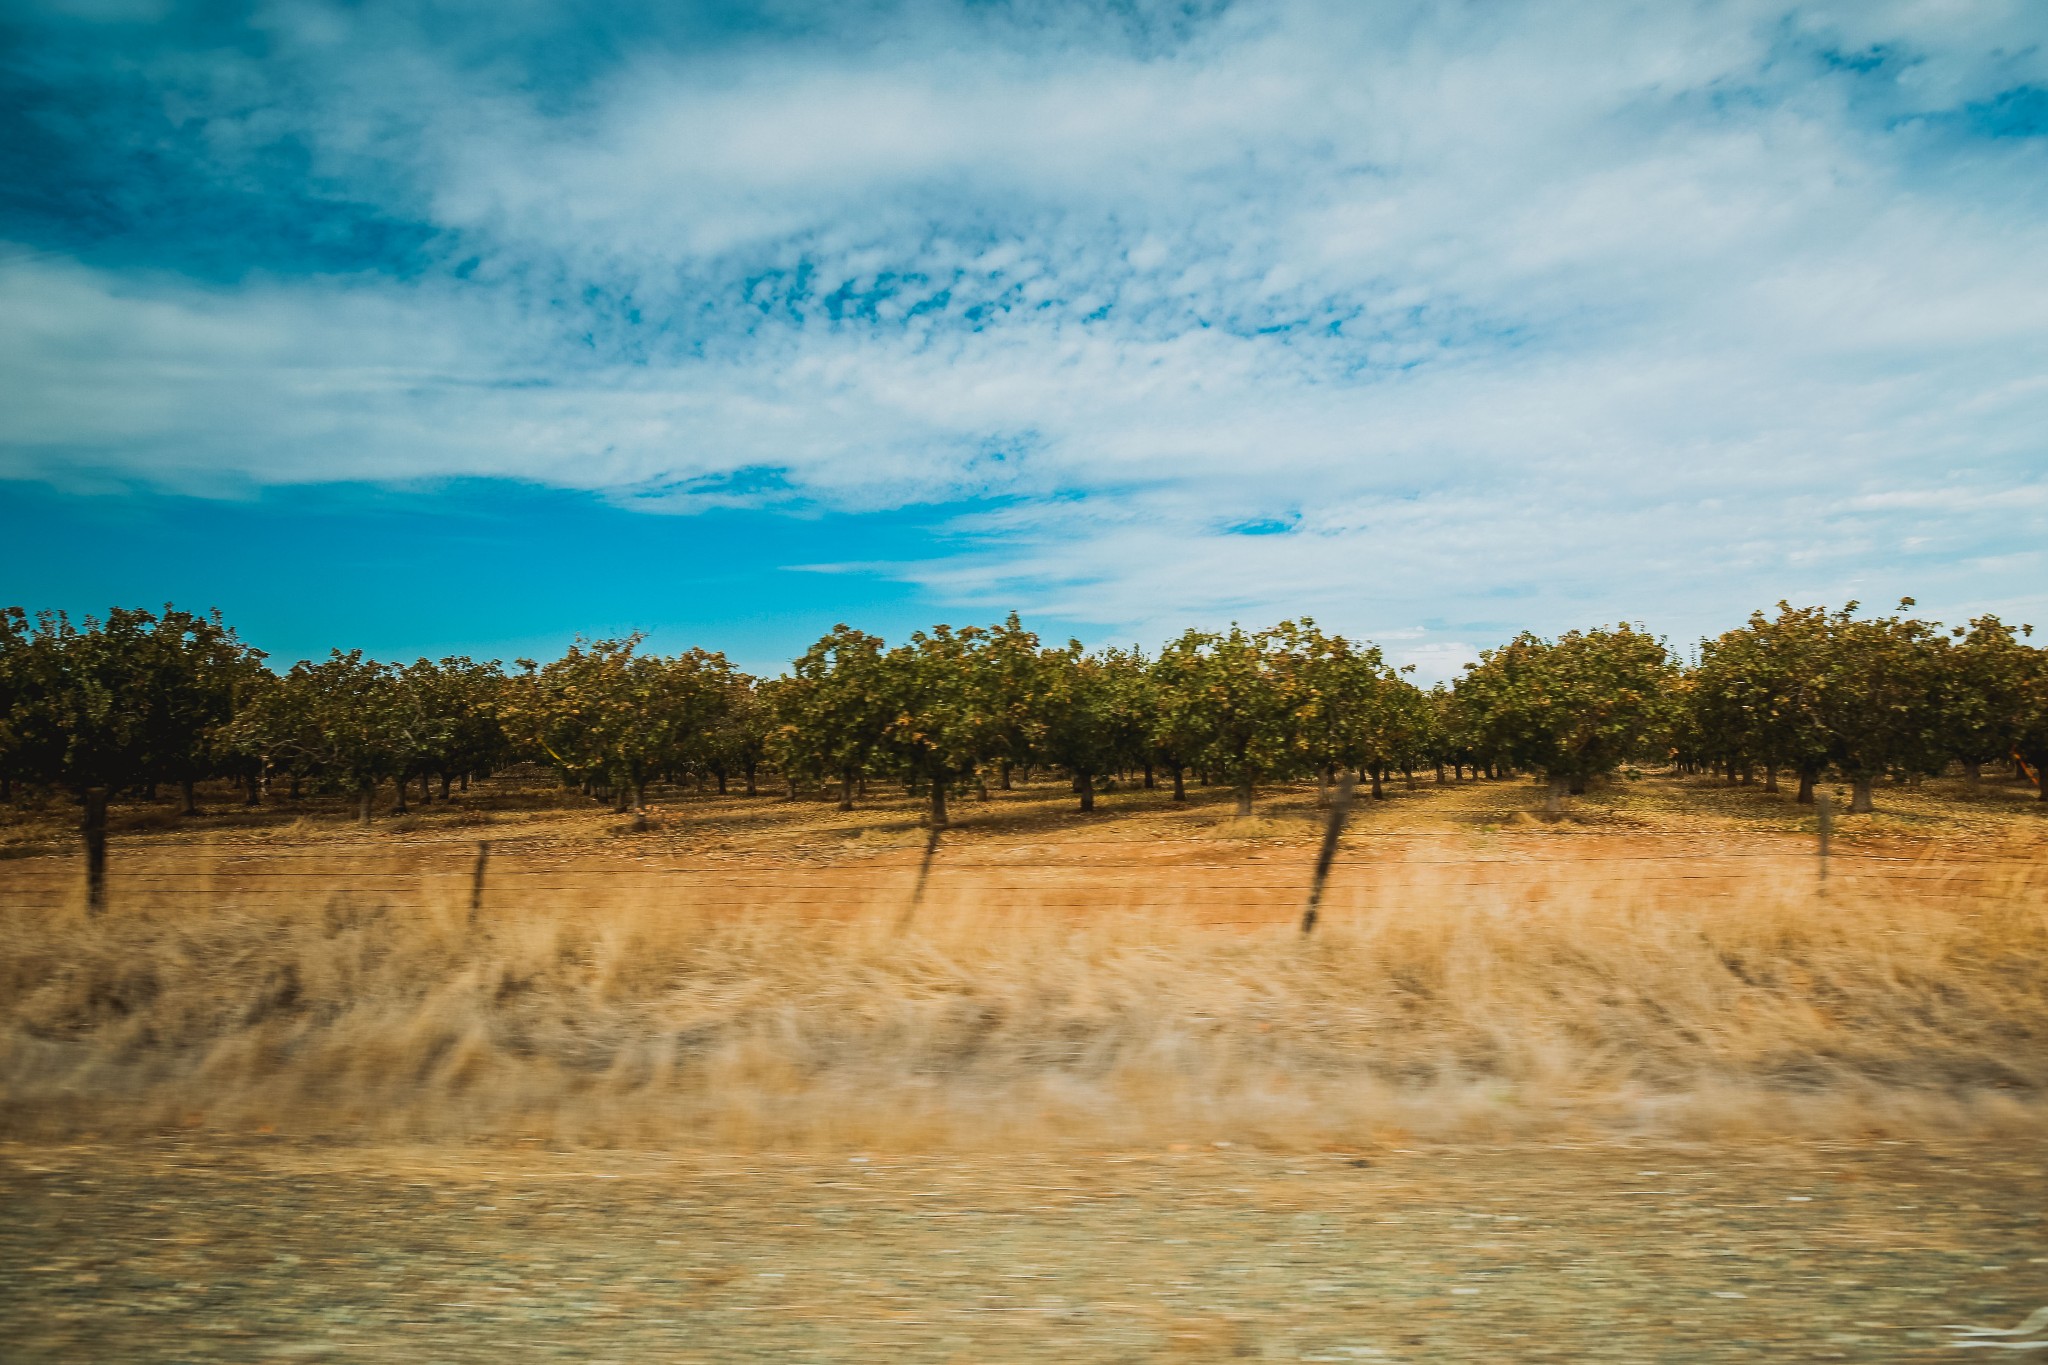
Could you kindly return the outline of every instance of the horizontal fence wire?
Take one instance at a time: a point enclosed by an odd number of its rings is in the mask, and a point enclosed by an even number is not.
[[[1800,845],[1753,852],[1618,853],[1593,856],[1539,857],[1377,858],[1370,856],[1339,856],[1332,865],[1375,868],[1500,866],[1539,867],[1606,863],[1780,862],[1817,859],[1809,839]],[[241,863],[316,862],[331,866],[352,861],[383,864],[433,858],[473,858],[479,842],[465,841],[420,848],[222,855],[202,845],[174,850],[110,846],[110,856],[140,863],[176,862],[192,866],[218,867],[248,875]],[[1831,862],[1858,862],[1905,866],[1989,866],[2048,867],[2048,856],[1986,854],[1957,856],[1864,853],[1836,848],[1827,855]],[[970,850],[949,849],[942,843],[936,856],[957,868],[999,872],[1033,873],[1046,869],[1110,869],[1119,865],[1106,859],[1021,858],[1004,862],[972,857]],[[609,850],[557,854],[552,850],[521,850],[491,839],[492,857],[542,859],[559,856],[606,861],[610,866],[567,869],[582,875],[610,875],[620,866],[646,866],[658,860],[647,855],[621,855]],[[776,863],[778,873],[862,872],[914,865],[920,852],[905,848],[895,861],[871,859]],[[1260,858],[1195,863],[1159,858],[1129,860],[1126,864],[1159,871],[1262,871],[1283,860]],[[36,871],[81,861],[81,851],[67,851],[0,860],[0,882],[19,871]],[[699,861],[662,862],[662,868],[680,871],[712,871],[749,862],[741,857],[718,857]],[[322,870],[274,871],[277,876],[322,876]]]
[[[395,906],[445,904],[473,884],[478,846],[488,844],[487,895],[668,895],[707,908],[843,909],[902,897],[921,862],[914,844],[854,851],[825,843],[828,861],[779,863],[734,852],[588,846],[545,833],[498,833],[484,824],[417,838],[336,835],[334,847],[186,834],[175,842],[113,831],[108,879],[109,899],[190,903],[197,898],[253,907],[300,905],[317,898],[373,897]],[[1953,854],[1882,843],[1865,849],[1839,833],[1822,861],[1812,831],[1673,831],[1498,827],[1511,811],[1444,821],[1430,830],[1376,831],[1369,812],[1357,818],[1332,866],[1336,904],[1373,911],[1413,906],[1438,890],[1519,889],[1536,893],[1561,876],[1574,887],[1720,885],[1738,895],[1763,876],[1815,878],[1823,866],[1831,884],[1892,889],[1929,901],[1967,901],[1995,889],[2048,883],[2048,859],[2000,852]],[[1245,839],[1223,847],[1191,847],[1189,837],[1080,839],[972,824],[946,832],[929,869],[933,891],[1007,898],[1050,911],[1171,903],[1196,909],[1210,925],[1266,925],[1279,918],[1227,919],[1215,913],[1234,903],[1294,904],[1306,893],[1312,876],[1308,843]],[[0,861],[0,906],[58,910],[79,900],[83,853],[52,841],[50,850]],[[821,837],[924,831],[907,819],[815,832]],[[1444,824],[1487,827],[1490,837],[1469,856],[1436,856],[1469,833]],[[1767,845],[1734,851],[1698,845],[1734,835]],[[729,836],[713,819],[705,833]]]

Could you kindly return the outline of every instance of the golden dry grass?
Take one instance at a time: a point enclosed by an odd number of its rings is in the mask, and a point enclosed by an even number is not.
[[[280,839],[251,851],[185,845],[117,862],[115,911],[90,920],[63,896],[36,898],[36,868],[13,863],[0,920],[0,1084],[7,1130],[25,1136],[179,1126],[433,1138],[548,1136],[587,1142],[929,1148],[1034,1143],[1350,1143],[1398,1132],[1472,1138],[1587,1129],[1671,1134],[2005,1129],[2038,1124],[2048,1084],[2048,881],[2038,863],[1979,849],[1964,857],[1845,860],[1823,895],[1803,843],[1731,835],[1415,832],[1352,850],[1314,937],[1296,931],[1306,866],[1297,840],[1187,838],[1085,843],[1056,833],[949,849],[915,915],[906,914],[920,837],[904,828],[828,860],[676,858],[598,847],[499,854],[479,922],[470,925],[467,845],[342,850]]]

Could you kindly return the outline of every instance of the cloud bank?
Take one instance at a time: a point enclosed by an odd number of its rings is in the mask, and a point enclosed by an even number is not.
[[[1146,638],[1191,622],[1309,612],[1438,669],[1508,629],[1638,616],[1683,635],[1770,600],[1917,593],[1930,608],[2048,612],[2048,11],[2028,2],[1848,4],[1681,3],[1638,10],[1568,4],[866,5],[616,9],[600,22],[544,4],[474,13],[276,3],[207,19],[152,5],[60,6],[15,19],[0,102],[12,109],[0,259],[0,474],[88,490],[137,482],[223,493],[274,483],[499,476],[605,493],[659,515],[734,504],[806,513],[975,500],[945,558],[841,567],[905,578],[960,611],[1035,610]]]

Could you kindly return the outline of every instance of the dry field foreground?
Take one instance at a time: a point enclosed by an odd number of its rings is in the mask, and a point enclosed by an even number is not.
[[[1346,841],[1316,934],[1297,931],[1317,833],[1312,792],[1278,791],[1242,823],[1208,797],[1176,810],[1156,792],[1114,792],[1091,819],[1050,785],[974,803],[940,844],[914,908],[926,840],[899,799],[843,815],[822,804],[677,796],[649,829],[515,782],[371,831],[291,812],[233,813],[117,838],[109,913],[88,920],[77,905],[77,865],[47,829],[19,826],[0,872],[0,1073],[7,1131],[23,1137],[201,1128],[386,1138],[545,1137],[594,1142],[905,1149],[1222,1140],[1284,1148],[1353,1141],[1382,1129],[1461,1141],[1556,1133],[1999,1133],[2036,1125],[2048,1087],[2048,821],[2015,790],[1890,789],[1880,816],[1844,820],[1824,885],[1806,812],[1755,791],[1653,779],[1605,788],[1557,826],[1532,821],[1526,783],[1428,784],[1363,809]],[[478,837],[493,841],[480,911],[470,910]]]
[[[1353,824],[1316,935],[1296,929],[1317,834],[1312,792],[1275,792],[1254,821],[1232,822],[1210,792],[1178,811],[1153,793],[1115,792],[1086,820],[1050,787],[965,804],[911,910],[925,842],[901,799],[842,815],[818,804],[672,796],[649,829],[514,781],[363,833],[316,806],[175,820],[162,810],[118,811],[110,910],[85,919],[58,810],[0,828],[0,1343],[20,1360],[1637,1360],[1957,1360],[1955,1323],[2010,1327],[2048,1300],[2048,1046],[2048,822],[2012,788],[1888,790],[1879,816],[1847,821],[1823,890],[1807,814],[1758,792],[1654,779],[1597,791],[1568,823],[1541,825],[1521,783],[1399,791]],[[481,912],[468,908],[479,838],[493,841]]]

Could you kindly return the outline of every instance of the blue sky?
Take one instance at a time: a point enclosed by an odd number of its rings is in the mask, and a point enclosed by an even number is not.
[[[29,606],[216,605],[282,659],[356,643],[386,655],[547,653],[577,634],[639,629],[771,670],[839,619],[884,631],[1019,612],[1049,634],[1154,642],[1185,627],[1308,613],[1436,676],[1513,631],[1639,619],[1683,642],[1772,602],[1917,599],[1935,615],[2048,619],[2048,8],[2035,3],[1197,3],[211,4],[78,0],[7,7],[0,57],[0,596]]]

